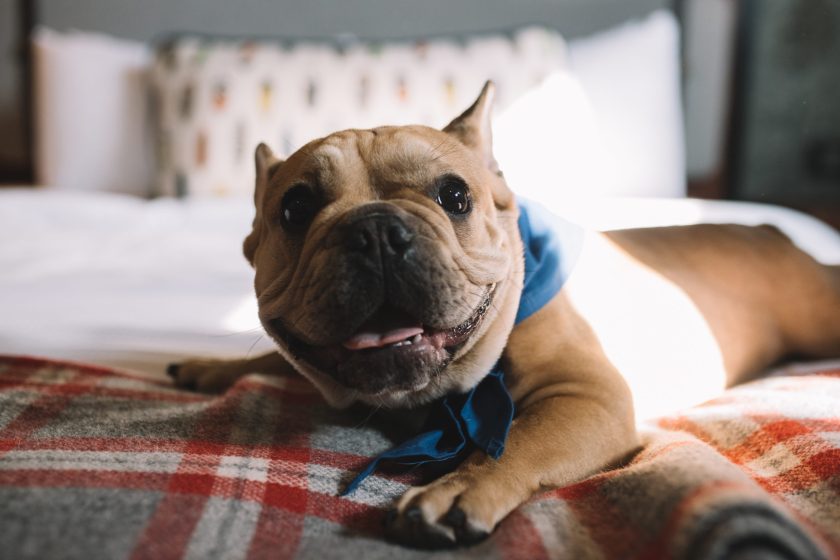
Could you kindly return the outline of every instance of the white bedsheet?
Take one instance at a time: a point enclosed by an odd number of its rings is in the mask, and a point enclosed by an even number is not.
[[[241,253],[241,241],[250,229],[252,203],[248,200],[144,200],[118,195],[22,189],[0,189],[0,353],[28,354],[97,363],[161,374],[167,363],[186,356],[242,356],[270,350],[272,345],[259,326],[251,284],[252,273]],[[840,263],[840,237],[833,229],[803,214],[777,207],[746,203],[688,200],[614,199],[598,201],[555,202],[552,209],[586,226],[601,229],[635,226],[714,222],[773,223],[784,229],[798,243],[822,261]]]

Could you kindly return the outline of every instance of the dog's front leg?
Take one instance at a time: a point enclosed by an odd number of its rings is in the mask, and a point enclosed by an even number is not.
[[[413,546],[432,547],[472,544],[487,536],[504,517],[539,490],[566,485],[626,460],[638,447],[630,392],[622,378],[605,357],[593,333],[559,295],[545,308],[518,326],[512,334],[506,351],[507,379],[518,409],[502,458],[495,460],[481,452],[475,452],[457,469],[426,486],[410,489],[399,501],[395,512],[389,518],[385,532],[390,538]]]
[[[171,364],[167,368],[167,373],[178,387],[210,393],[222,392],[231,386],[240,378],[251,373],[260,373],[272,375],[289,374],[294,371],[289,363],[275,351],[255,358],[239,359],[197,359]]]
[[[413,488],[402,497],[386,529],[387,535],[394,540],[418,547],[472,544],[486,537],[505,516],[539,490],[566,485],[621,461],[636,448],[635,440],[620,420],[598,403],[571,394],[541,400],[522,412],[512,426],[504,454],[498,461],[481,452],[475,452],[456,470],[426,486]]]

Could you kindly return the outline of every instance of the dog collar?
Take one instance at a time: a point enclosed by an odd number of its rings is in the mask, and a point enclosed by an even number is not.
[[[421,465],[426,463],[457,460],[470,443],[497,460],[502,454],[514,413],[513,401],[505,386],[501,369],[496,367],[477,385],[467,393],[448,395],[434,403],[421,433],[413,438],[377,456],[353,479],[341,494],[346,495],[352,492],[386,460],[403,465]]]
[[[421,434],[376,456],[348,485],[340,495],[344,496],[352,492],[386,460],[403,465],[420,465],[432,462],[456,461],[464,456],[466,451],[474,447],[482,450],[496,460],[502,455],[514,413],[513,401],[505,385],[503,372],[498,364],[468,393],[447,395],[434,403]],[[551,214],[534,202],[520,199],[518,227],[523,242],[525,270],[523,288],[514,324],[519,324],[548,303],[560,290],[572,271],[582,248],[584,233],[582,228]]]
[[[547,304],[560,290],[571,274],[581,252],[586,231],[580,226],[553,214],[540,205],[530,200],[520,198],[518,202],[520,213],[518,221],[518,228],[523,242],[525,266],[523,288],[514,324],[519,324]]]

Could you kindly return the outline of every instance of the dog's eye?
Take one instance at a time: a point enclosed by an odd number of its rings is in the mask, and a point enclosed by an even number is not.
[[[446,211],[451,214],[460,215],[468,213],[471,209],[471,199],[468,187],[463,179],[455,175],[450,174],[438,178],[437,183],[438,188],[436,202]]]
[[[283,197],[281,204],[281,221],[284,228],[291,232],[300,232],[306,229],[309,224],[317,213],[319,208],[319,202],[314,192],[306,184],[299,184],[290,188]]]

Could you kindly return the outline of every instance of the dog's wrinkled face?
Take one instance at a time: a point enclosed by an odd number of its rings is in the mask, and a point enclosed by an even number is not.
[[[513,198],[496,168],[490,147],[489,112],[492,85],[487,85],[475,105],[442,131],[416,126],[343,131],[309,143],[285,161],[278,161],[263,144],[257,149],[257,212],[252,233],[245,241],[245,253],[256,269],[255,283],[261,321],[288,360],[318,386],[332,404],[340,406],[356,400],[384,406],[411,406],[475,384],[498,358],[511,327],[521,285],[521,247],[516,231],[517,214]]]

